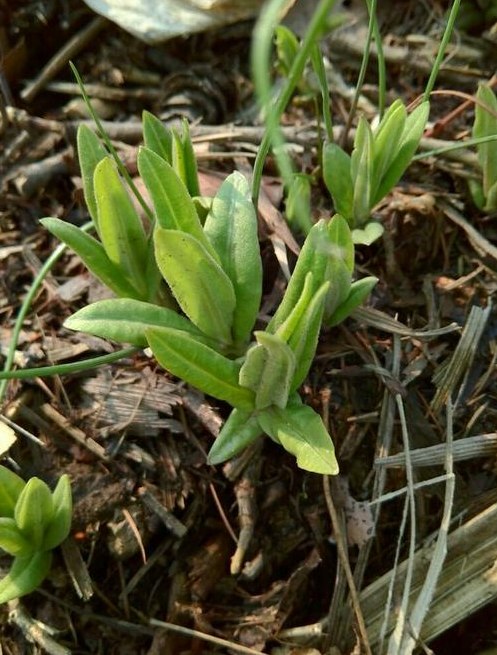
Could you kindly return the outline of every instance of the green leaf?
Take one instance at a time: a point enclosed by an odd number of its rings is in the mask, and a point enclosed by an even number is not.
[[[275,31],[275,36],[277,59],[277,64],[278,68],[283,75],[288,76],[296,56],[299,50],[299,43],[297,38],[293,32],[287,27],[281,24],[276,26]]]
[[[0,516],[12,518],[14,515],[15,504],[18,498],[26,484],[23,479],[16,474],[5,467],[0,465]]]
[[[198,340],[203,341],[209,345],[214,345],[215,341],[206,338],[189,320],[172,310],[152,304],[130,299],[109,299],[95,302],[83,308],[64,321],[64,327],[123,343],[130,343],[137,346],[143,347],[147,345],[145,331],[150,328],[157,327],[167,327],[188,332]]]
[[[290,339],[289,344],[295,355],[296,363],[295,371],[290,388],[290,393],[299,388],[307,375],[313,361],[318,341],[321,324],[327,295],[330,286],[330,282],[325,282],[316,293],[312,299],[297,326]]]
[[[491,186],[488,192],[486,202],[484,207],[484,211],[488,213],[493,212],[497,210],[497,181],[493,186]]]
[[[326,186],[332,197],[336,211],[350,222],[353,216],[353,205],[354,189],[351,172],[351,157],[337,145],[333,143],[327,143],[323,150],[323,178]]]
[[[20,557],[15,558],[9,573],[0,581],[0,604],[5,603],[9,601],[26,595],[32,592],[41,584],[48,574],[51,563],[51,551],[38,552],[31,556],[22,558]]]
[[[254,391],[256,395],[255,406],[257,410],[263,409],[271,405],[275,405],[284,408],[287,403],[290,387],[295,370],[296,361],[292,350],[280,337],[259,330],[255,335],[258,343],[247,352],[245,360],[240,370],[239,379],[239,384]]]
[[[89,270],[117,295],[138,299],[142,298],[142,294],[128,281],[120,267],[111,262],[102,246],[98,241],[75,226],[56,218],[48,217],[40,221],[52,234],[71,248],[78,255]]]
[[[94,177],[94,185],[97,204],[99,229],[102,243],[109,259],[123,271],[140,291],[146,294],[146,283],[145,274],[147,258],[147,241],[142,222],[122,182],[111,158],[105,158],[96,166]]]
[[[312,293],[316,291],[324,281],[325,277],[328,258],[330,251],[330,244],[327,225],[324,220],[320,220],[311,229],[303,245],[283,298],[275,314],[269,324],[266,331],[274,334],[279,327],[288,317],[302,294],[307,274],[312,271],[313,275],[312,284]]]
[[[237,408],[233,409],[224,425],[211,448],[208,455],[208,463],[212,465],[219,464],[235,456],[261,435],[262,431],[257,419],[257,415],[250,410],[245,410]]]
[[[182,125],[182,139],[183,155],[185,175],[185,182],[190,195],[192,197],[200,195],[200,189],[199,184],[197,163],[187,120],[183,118]]]
[[[288,452],[297,458],[297,465],[304,470],[323,474],[334,475],[338,474],[339,470],[338,464],[335,456],[333,443],[320,417],[310,407],[303,405],[288,405],[286,409],[272,407],[260,412],[258,419],[261,426],[268,435],[283,446]]]
[[[233,285],[228,277],[199,241],[190,235],[179,231],[156,228],[154,236],[157,263],[181,308],[194,324],[208,336],[225,343],[231,343],[232,338],[231,330],[236,301]]]
[[[374,221],[370,221],[361,229],[356,229],[352,230],[352,237],[354,244],[361,245],[370,245],[379,238],[380,238],[384,231],[384,228],[382,224]]]
[[[240,369],[240,364],[228,359],[207,346],[197,341],[191,336],[181,331],[168,328],[154,328],[146,331],[148,343],[160,365],[171,373],[204,392],[217,398],[229,402],[232,406],[247,409],[253,409],[255,401],[255,394],[248,389],[241,387],[238,381]]]
[[[99,233],[98,214],[94,188],[94,172],[97,165],[101,160],[107,157],[108,153],[102,145],[99,139],[92,130],[83,124],[78,127],[77,136],[77,149],[82,178],[84,196],[88,209],[90,215],[93,220],[97,233]]]
[[[308,175],[299,173],[293,174],[292,182],[289,187],[288,194],[285,205],[285,212],[287,221],[306,234],[309,232],[312,227],[313,223],[311,219],[311,183]]]
[[[374,192],[375,192],[383,176],[391,164],[399,149],[406,121],[407,113],[404,105],[401,100],[396,100],[386,112],[374,136],[374,166],[373,164],[375,178],[374,185]]]
[[[300,321],[312,298],[313,294],[313,273],[309,272],[306,276],[303,288],[300,296],[290,313],[283,323],[281,323],[275,333],[279,338],[286,342],[288,342]]]
[[[14,519],[5,517],[0,517],[0,549],[2,549],[12,556],[26,557],[32,554],[33,550],[33,546],[30,542],[19,530]]]
[[[483,172],[483,191],[486,199],[488,197],[492,186],[497,183],[497,141],[479,144],[477,148],[478,156],[478,160]],[[476,138],[497,134],[497,118],[488,113],[482,106],[475,104],[475,118],[472,136]],[[497,99],[493,91],[488,85],[480,84],[478,88],[476,98],[497,113]]]
[[[17,526],[24,536],[30,540],[37,551],[41,546],[44,532],[53,517],[54,511],[52,496],[48,487],[43,481],[36,477],[33,477],[27,482],[18,499],[14,511],[14,518]]]
[[[370,293],[378,281],[378,278],[371,276],[354,282],[351,286],[349,295],[345,301],[336,309],[327,323],[330,328],[340,323],[352,313],[365,299]]]
[[[242,343],[247,340],[256,320],[262,293],[262,266],[257,231],[257,220],[250,196],[250,187],[245,177],[238,172],[234,172],[225,179],[213,200],[211,209],[205,221],[204,230],[216,252],[222,268],[232,283],[236,299],[236,305],[233,317],[233,337],[235,342]]]
[[[170,130],[164,126],[162,122],[152,114],[145,110],[142,115],[144,142],[146,148],[150,150],[163,159],[170,165],[172,161],[172,136]]]
[[[330,284],[329,290],[326,297],[324,313],[325,317],[330,316],[334,312],[336,308],[344,302],[349,293],[351,285],[351,274],[340,255],[330,257],[328,263],[326,277]]]
[[[45,531],[41,550],[50,550],[61,544],[67,537],[70,531],[72,516],[72,499],[70,479],[68,475],[64,474],[60,478],[52,495],[53,505],[54,511],[52,519]]]
[[[406,119],[399,149],[395,157],[383,176],[380,182],[371,204],[372,207],[382,200],[397,183],[409,165],[417,149],[425,128],[428,119],[430,108],[429,102],[425,101],[418,106]]]
[[[362,116],[356,133],[355,146],[351,156],[351,169],[354,188],[353,205],[353,226],[362,226],[369,218],[372,205],[372,200],[373,186],[375,178],[374,161],[374,146],[373,137],[370,126]]]
[[[336,257],[341,258],[349,271],[352,273],[354,269],[355,253],[354,245],[350,228],[346,220],[341,215],[337,214],[330,220],[328,227],[328,234],[330,242],[336,248],[330,248],[330,252]]]
[[[204,233],[194,205],[186,187],[172,167],[160,157],[146,148],[140,148],[138,156],[138,168],[141,176],[151,196],[155,210],[158,224],[161,228],[182,231],[196,238],[211,255],[216,260],[217,255]]]

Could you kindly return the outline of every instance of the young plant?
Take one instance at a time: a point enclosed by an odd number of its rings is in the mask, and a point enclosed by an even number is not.
[[[397,183],[409,165],[421,139],[429,114],[429,102],[422,102],[408,117],[406,109],[401,100],[397,100],[389,108],[374,132],[365,119],[361,117],[355,136],[353,151],[350,156],[337,144],[329,143],[325,146],[323,154],[323,178],[333,200],[336,209],[348,222],[353,231],[354,243],[370,244],[382,234],[383,228],[379,222],[370,221],[372,208],[382,200]]]
[[[482,183],[474,180],[470,181],[470,190],[474,201],[478,208],[487,213],[497,211],[497,141],[490,141],[485,143],[480,143],[477,147],[479,164],[482,170],[483,178]],[[475,104],[475,118],[472,137],[476,138],[497,135],[497,97],[488,85],[480,84],[478,90],[476,98],[481,104]],[[486,110],[482,103],[491,109],[493,114]]]
[[[18,475],[0,465],[0,548],[15,558],[9,572],[0,582],[0,604],[30,593],[40,585],[49,572],[53,549],[65,540],[70,530],[72,511],[72,502],[69,476],[63,474],[52,493],[41,479],[33,477],[26,484]]]
[[[349,227],[339,215],[327,223],[322,220],[312,227],[304,244],[281,304],[265,331],[255,331],[255,342],[250,343],[262,296],[262,265],[257,234],[257,220],[247,180],[237,172],[228,176],[213,199],[203,225],[198,217],[185,176],[181,180],[181,168],[173,167],[166,159],[180,140],[166,137],[163,126],[149,115],[143,122],[148,146],[141,147],[138,156],[138,168],[154,205],[154,219],[151,235],[154,263],[178,304],[175,310],[133,295],[94,303],[80,310],[65,322],[66,327],[138,346],[150,346],[158,361],[165,369],[208,394],[230,404],[233,410],[210,455],[211,461],[217,463],[231,456],[264,432],[297,457],[298,466],[321,473],[337,473],[337,467],[331,440],[319,416],[300,402],[297,392],[311,366],[323,317],[330,326],[346,317],[362,300],[376,282],[375,277],[351,283],[354,260],[354,248]],[[109,189],[119,188],[118,208],[122,210],[124,189],[110,160],[104,157],[94,166],[93,181],[86,175],[86,191],[97,229],[108,253],[121,254],[120,263],[128,265],[119,248],[125,242],[124,251],[129,254],[132,241],[128,224],[129,213],[110,208]],[[125,268],[133,273],[129,279],[138,280],[144,264]],[[192,158],[189,169],[197,170]],[[125,225],[110,225],[111,220]]]

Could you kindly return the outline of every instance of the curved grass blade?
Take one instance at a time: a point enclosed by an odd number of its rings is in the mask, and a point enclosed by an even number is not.
[[[216,252],[222,268],[232,283],[236,299],[236,304],[233,316],[233,340],[241,344],[247,340],[256,320],[262,293],[262,266],[257,231],[257,220],[250,196],[250,187],[245,177],[238,172],[234,172],[225,179],[213,200],[211,209],[205,221],[204,231]]]
[[[232,458],[248,446],[262,434],[262,430],[258,422],[256,414],[250,410],[245,410],[237,408],[233,409],[211,448],[208,454],[208,463],[212,465],[219,464]]]
[[[233,285],[228,277],[199,241],[189,234],[178,231],[156,228],[154,235],[157,264],[183,311],[198,328],[208,336],[225,343],[231,343],[232,339],[231,329],[236,301]]]
[[[320,417],[310,407],[303,405],[289,405],[284,409],[272,407],[260,412],[258,419],[261,426],[270,437],[279,443],[290,453],[296,457],[298,466],[305,470],[322,474],[335,475],[339,472],[338,464],[335,456],[333,443]]]
[[[41,367],[37,367],[12,371],[11,370],[0,372],[0,380],[21,379],[25,379],[57,375],[65,375],[79,372],[84,370],[88,370],[126,358],[138,352],[138,348],[130,347],[105,355],[92,358],[77,362]]]
[[[89,270],[117,295],[138,299],[142,298],[142,294],[126,279],[122,270],[109,259],[103,246],[98,241],[75,226],[59,219],[48,216],[40,221],[51,233],[68,246],[78,255]]]
[[[208,345],[216,347],[214,340],[206,338],[189,320],[172,310],[149,303],[128,299],[110,299],[96,302],[79,310],[63,322],[66,328],[87,333],[107,339],[143,347],[147,345],[145,331],[150,328],[157,327],[167,327],[187,332]]]
[[[126,190],[110,157],[101,161],[95,169],[94,180],[95,193],[97,202],[99,227],[102,243],[110,260],[129,276],[135,286],[146,296],[147,291],[145,274],[147,258],[147,241],[142,222]]]
[[[204,392],[217,398],[229,402],[232,406],[244,409],[254,409],[255,394],[248,389],[241,387],[238,381],[240,365],[199,342],[187,333],[169,328],[151,328],[146,331],[148,343],[160,365],[168,371]]]

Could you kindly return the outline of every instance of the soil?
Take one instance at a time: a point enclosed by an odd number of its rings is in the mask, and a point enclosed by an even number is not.
[[[434,404],[440,376],[459,343],[471,310],[488,308],[496,287],[495,255],[484,246],[497,238],[495,217],[478,211],[468,191],[467,177],[478,177],[479,167],[441,156],[418,160],[375,212],[386,232],[374,245],[357,247],[357,271],[380,279],[366,305],[400,322],[400,333],[358,315],[321,335],[317,357],[300,394],[328,423],[340,461],[341,476],[332,482],[331,493],[342,520],[341,535],[333,534],[321,476],[297,469],[294,459],[266,437],[225,467],[208,467],[205,456],[229,408],[203,396],[166,373],[142,350],[96,371],[8,382],[2,413],[42,442],[19,433],[7,460],[26,478],[35,474],[53,486],[61,474],[70,473],[75,500],[71,538],[57,551],[49,578],[19,606],[0,607],[1,651],[11,655],[40,652],[164,655],[237,652],[192,635],[159,628],[152,620],[168,622],[266,653],[362,653],[336,540],[347,537],[349,562],[362,590],[393,567],[406,495],[384,502],[378,515],[369,503],[379,481],[375,459],[386,445],[385,411],[393,416],[389,454],[404,452],[401,425],[391,406],[399,396],[405,409],[411,450],[445,443],[447,424],[445,400]],[[87,116],[77,91],[60,83],[73,83],[67,63],[27,101],[25,91],[51,57],[96,16],[81,2],[56,1],[0,3],[1,80],[3,101],[0,144],[0,358],[6,355],[21,304],[36,274],[58,244],[38,222],[43,216],[56,216],[81,226],[87,219],[74,144],[75,126]],[[249,57],[252,21],[149,46],[108,22],[73,58],[102,117],[116,125],[115,143],[131,174],[136,175],[137,132],[127,131],[146,108],[167,122],[186,115],[197,142],[203,191],[208,194],[230,170],[250,171],[262,130],[250,79]],[[78,360],[108,353],[121,347],[62,328],[65,317],[108,293],[67,250],[52,268],[32,302],[16,347],[16,365],[24,368]],[[388,61],[388,99],[416,100],[426,83],[421,49],[440,39],[447,4],[426,5],[407,0],[380,17],[386,45],[420,48],[403,61]],[[455,438],[495,434],[496,410],[495,364],[497,316],[491,308],[470,356],[453,387]],[[296,242],[284,220],[283,190],[272,158],[267,159],[259,229],[264,267],[264,295],[261,319],[270,314],[281,295],[284,279],[275,254],[275,239],[285,242],[292,266]],[[457,33],[459,51],[449,60],[436,88],[474,94],[479,80],[489,79],[496,70],[495,25],[475,20]],[[495,506],[497,485],[495,452],[454,463],[456,484],[451,529]],[[432,640],[418,652],[477,654],[497,645],[497,612],[494,600]],[[317,163],[313,102],[297,94],[283,118],[298,170],[315,174]],[[448,141],[470,136],[474,113],[471,102],[455,118],[450,114],[466,99],[444,94],[432,97],[431,136]],[[416,547],[439,530],[444,506],[444,484],[433,484],[416,491]],[[360,64],[352,31],[338,49],[332,32],[324,41],[324,52],[346,86],[353,89]],[[333,204],[323,184],[315,183],[312,193],[312,220],[333,215]],[[359,113],[376,110],[378,95],[374,57],[368,71]],[[320,634],[300,649],[287,630],[325,620]],[[335,127],[346,123],[351,97],[331,90],[331,108]],[[387,469],[382,494],[406,486],[405,466]],[[416,483],[444,474],[443,461],[414,470]],[[233,122],[246,131],[237,139],[222,136]],[[409,533],[400,543],[400,560],[409,555]],[[297,30],[306,24],[297,11],[292,20]],[[20,606],[26,621],[15,618]],[[11,560],[0,559],[6,571]]]

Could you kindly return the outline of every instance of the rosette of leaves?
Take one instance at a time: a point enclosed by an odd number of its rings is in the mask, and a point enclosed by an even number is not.
[[[33,477],[26,483],[18,475],[0,465],[0,548],[15,558],[8,573],[0,581],[0,604],[30,593],[40,585],[49,572],[53,549],[65,540],[70,530],[72,511],[72,500],[69,476],[63,475],[59,480],[53,492],[39,478]]]
[[[381,224],[371,220],[371,211],[390,191],[397,183],[409,165],[419,145],[429,114],[429,102],[422,102],[409,116],[401,100],[397,100],[390,107],[374,132],[365,119],[361,116],[355,135],[353,151],[350,155],[334,142],[326,144],[323,151],[323,178],[334,202],[335,210],[347,220],[352,230],[354,243],[369,245],[382,235],[383,229]]]
[[[477,148],[479,165],[482,171],[482,182],[470,180],[470,190],[474,201],[478,208],[487,213],[497,211],[497,140],[478,144]],[[480,104],[475,104],[475,118],[472,136],[476,138],[493,136],[497,135],[497,97],[488,85],[480,84],[476,97]],[[484,107],[492,110],[493,114]]]
[[[365,297],[376,281],[374,277],[353,283],[354,248],[349,227],[344,219],[338,216],[328,223],[322,220],[312,227],[304,244],[281,304],[266,330],[254,332],[255,342],[250,343],[262,296],[262,265],[257,234],[257,220],[247,180],[237,172],[228,176],[210,203],[203,225],[196,210],[187,179],[171,158],[175,142],[164,136],[162,125],[149,119],[147,145],[139,150],[138,169],[154,206],[152,238],[154,263],[175,299],[177,310],[135,297],[118,298],[94,303],[80,310],[65,322],[66,327],[138,346],[150,346],[159,363],[168,371],[204,392],[231,405],[233,410],[214,447],[210,460],[218,462],[229,457],[265,431],[296,457],[300,467],[323,473],[337,472],[332,443],[319,416],[300,402],[297,391],[311,366],[323,317],[331,326],[346,317]],[[101,169],[103,159],[95,168],[93,186],[98,218],[116,174],[110,162]]]

